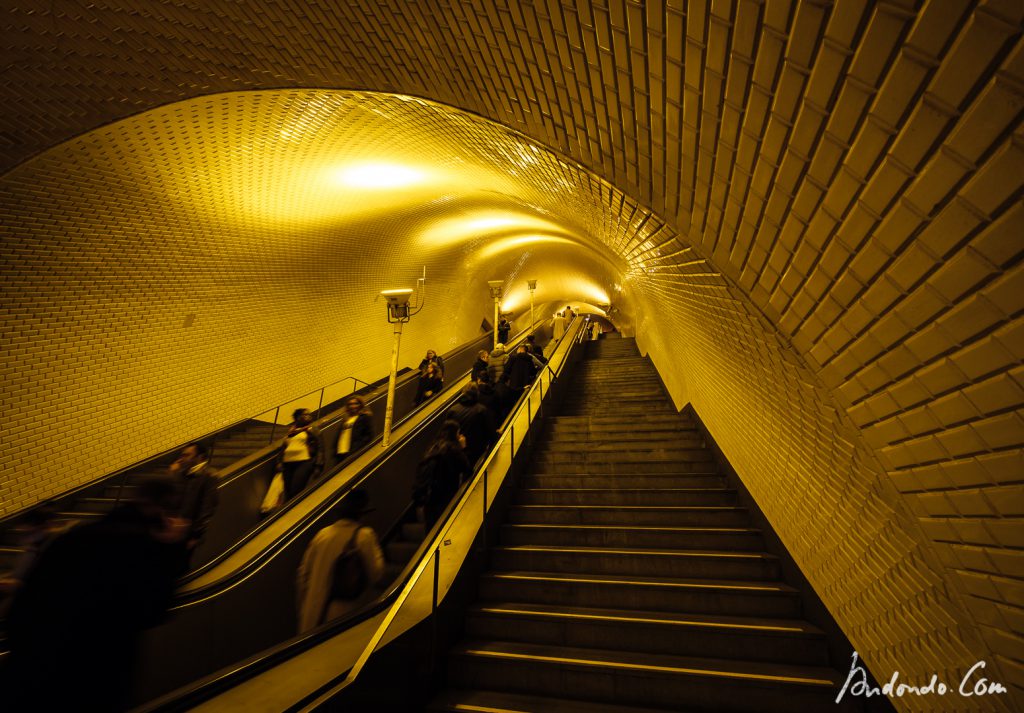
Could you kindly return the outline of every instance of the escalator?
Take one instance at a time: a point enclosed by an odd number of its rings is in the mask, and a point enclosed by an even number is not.
[[[274,469],[275,444],[265,445],[238,461],[236,457],[261,441],[267,433],[266,424],[247,424],[218,444],[218,451],[235,462],[222,471],[219,508],[210,528],[206,550],[193,559],[199,564],[184,578],[171,623],[153,630],[147,639],[136,700],[146,700],[294,635],[294,571],[311,535],[335,518],[333,511],[344,494],[358,482],[368,489],[378,510],[366,523],[391,538],[417,532],[414,525],[404,524],[415,465],[436,430],[436,421],[455,397],[479,349],[487,345],[489,338],[483,337],[445,355],[450,386],[440,395],[418,408],[411,406],[416,385],[415,375],[401,382],[396,397],[398,417],[391,449],[382,452],[377,439],[344,464],[328,464],[327,475],[309,486],[304,493],[268,518],[260,519],[259,506]],[[75,510],[61,507],[61,512],[74,512],[78,519],[100,516],[118,501],[130,498],[137,478],[148,470],[162,470],[151,462],[128,477],[122,475],[75,494]],[[325,407],[318,422],[329,452],[342,418],[340,410],[328,414]],[[397,574],[413,549],[408,544],[388,547],[390,574]],[[223,646],[205,645],[212,637],[227,643]],[[384,397],[369,389],[368,402]],[[374,410],[382,419],[383,407]]]
[[[172,624],[153,630],[146,643],[145,668],[136,699],[151,701],[138,710],[154,711],[189,710],[210,698],[214,710],[237,705],[243,709],[253,704],[226,703],[216,695],[232,695],[256,684],[262,710],[288,710],[297,700],[317,696],[322,688],[333,684],[386,622],[389,633],[402,623],[392,621],[396,601],[407,601],[409,586],[422,593],[430,578],[423,569],[440,556],[438,541],[456,511],[487,497],[488,471],[493,483],[498,483],[528,439],[531,419],[535,421],[544,396],[550,391],[555,373],[549,366],[506,421],[501,439],[476,475],[421,542],[423,526],[410,520],[410,494],[417,463],[448,404],[404,428],[401,447],[364,469],[342,489],[328,483],[302,502],[267,534],[273,541],[228,577],[207,587],[203,576],[186,585]],[[347,619],[330,623],[306,635],[294,638],[295,622],[294,581],[298,563],[311,537],[322,527],[334,521],[337,505],[350,487],[358,486],[368,491],[374,511],[362,520],[379,533],[397,576],[383,585],[379,599]],[[265,674],[283,676],[288,685],[279,690],[260,687],[258,681]],[[565,353],[574,344],[579,325],[571,325],[559,349]],[[154,701],[153,695],[181,685],[184,679],[194,682]],[[294,697],[291,702],[269,703],[266,696]],[[217,641],[216,646],[196,648],[197,641]],[[203,675],[220,668],[212,677]],[[409,556],[403,568],[398,563]]]

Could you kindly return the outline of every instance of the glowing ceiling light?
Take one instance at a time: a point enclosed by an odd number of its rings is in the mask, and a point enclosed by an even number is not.
[[[372,163],[351,166],[339,171],[337,178],[340,183],[351,188],[374,190],[400,188],[422,182],[426,176],[422,171],[399,164]]]
[[[555,245],[553,244],[578,245],[575,241],[561,237],[545,235],[536,235],[532,234],[519,236],[501,238],[480,249],[475,256],[478,259],[485,260],[490,259],[504,252],[542,244]]]
[[[565,229],[550,221],[538,218],[526,213],[498,210],[473,211],[443,218],[433,222],[419,235],[418,242],[423,248],[432,249],[446,247],[460,243],[487,237],[489,233],[509,234],[513,232],[539,231],[565,234]]]

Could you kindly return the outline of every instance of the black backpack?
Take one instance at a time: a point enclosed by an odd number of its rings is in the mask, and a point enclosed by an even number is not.
[[[331,595],[331,599],[350,600],[358,598],[367,588],[368,580],[365,564],[356,544],[356,539],[361,528],[357,527],[351,538],[335,562],[334,567]]]

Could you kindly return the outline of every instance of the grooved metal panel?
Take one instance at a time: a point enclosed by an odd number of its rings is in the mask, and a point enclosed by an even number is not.
[[[471,336],[488,309],[481,282],[493,275],[554,285],[539,303],[583,299],[582,286],[603,291],[654,358],[678,403],[693,402],[807,575],[876,674],[925,680],[934,670],[951,682],[978,658],[1020,698],[1024,689],[1021,590],[1024,325],[1022,321],[1024,43],[1020,0],[819,1],[397,2],[300,3],[279,1],[41,3],[12,0],[1,17],[8,59],[0,117],[3,223],[4,512],[112,466],[105,436],[128,410],[123,461],[236,416],[351,370],[371,369],[390,336],[368,300],[394,279],[410,282],[427,263],[433,308],[410,326],[406,354]],[[314,179],[314,168],[381,158],[427,163],[458,177],[397,204],[339,195]],[[483,251],[504,236],[493,227],[434,251],[415,241],[429,227],[470,222],[480,209],[511,210],[570,240]],[[903,710],[1000,710],[1008,698],[899,698]],[[310,302],[308,360],[295,356],[296,315]],[[150,419],[140,416],[131,385],[145,386],[161,406]],[[44,453],[32,437],[56,432],[65,448]],[[410,98],[424,97],[467,114]]]

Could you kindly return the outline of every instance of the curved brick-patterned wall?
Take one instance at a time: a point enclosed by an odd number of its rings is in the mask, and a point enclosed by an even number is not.
[[[268,2],[239,4],[213,1],[200,4],[120,2],[50,10],[11,2],[3,23],[13,61],[4,77],[5,109],[0,118],[6,167],[111,120],[199,94],[259,87],[356,87],[429,97],[512,127],[594,172],[617,190],[586,178],[567,178],[599,207],[576,210],[571,231],[602,242],[625,263],[622,298],[637,309],[637,331],[680,401],[692,400],[837,618],[879,673],[945,671],[985,658],[1020,692],[1022,673],[1022,387],[1022,101],[1024,82],[1021,3],[930,0],[919,2],[705,2],[513,3],[341,3],[335,11]],[[40,236],[56,231],[49,183],[22,194],[39,209],[22,234]],[[993,710],[998,700],[901,699],[902,708]],[[175,205],[150,223],[161,225],[188,213]],[[13,387],[4,400],[22,401],[30,391]],[[471,146],[497,140],[472,129]],[[543,164],[568,177],[573,171],[546,158]]]

